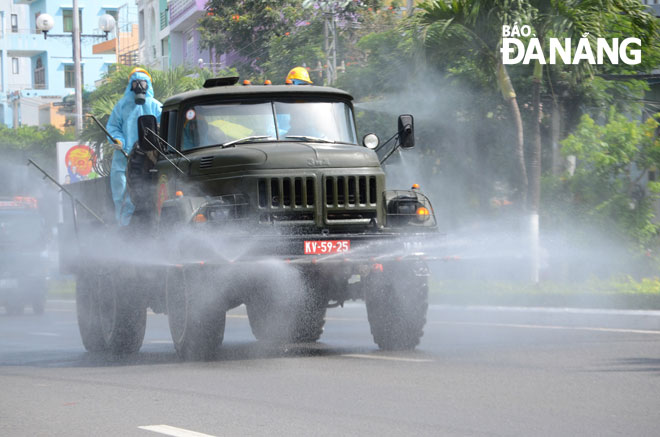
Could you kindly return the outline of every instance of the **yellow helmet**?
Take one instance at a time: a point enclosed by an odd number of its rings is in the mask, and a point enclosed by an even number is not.
[[[295,67],[288,73],[287,77],[287,81],[291,80],[295,85],[297,80],[298,81],[308,84],[312,84],[313,83],[310,78],[309,74],[306,68],[302,67]]]
[[[133,75],[134,73],[139,72],[146,74],[149,78],[150,80],[152,79],[151,76],[148,71],[144,69],[139,67],[136,67],[130,72],[129,77]]]

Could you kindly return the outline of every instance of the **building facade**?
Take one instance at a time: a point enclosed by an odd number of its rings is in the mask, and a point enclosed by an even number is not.
[[[206,0],[138,0],[140,39],[140,62],[148,67],[165,70],[181,65],[192,67],[198,66],[207,67],[211,66],[213,55],[211,51],[200,49],[200,36],[197,30],[199,20],[205,13]]]
[[[73,19],[72,7],[53,0],[14,0],[13,4],[2,9],[2,33],[0,37],[0,67],[2,74],[2,84],[0,104],[0,121],[9,126],[51,124],[61,127],[72,123],[73,114],[67,114],[67,107],[61,105],[63,98],[73,93],[75,79],[73,65],[72,35]],[[99,0],[87,1],[81,0],[79,4],[81,35],[100,35],[81,37],[81,50],[82,80],[84,90],[94,90],[95,83],[117,59],[115,54],[93,53],[93,45],[104,40],[103,32],[98,29],[98,19],[105,13],[118,17],[119,8],[126,0]],[[43,33],[36,28],[36,17],[45,12],[54,17],[54,26],[45,40]],[[12,72],[18,61],[19,78],[12,79]],[[12,21],[17,14],[15,27]],[[114,38],[114,31],[109,37]]]

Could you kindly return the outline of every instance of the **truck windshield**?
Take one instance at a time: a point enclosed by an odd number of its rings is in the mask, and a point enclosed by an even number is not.
[[[187,150],[223,144],[249,137],[265,136],[255,141],[310,141],[357,144],[352,111],[349,105],[343,102],[313,102],[303,101],[291,102],[278,101],[261,103],[237,103],[217,105],[196,105],[186,110],[181,150]]]

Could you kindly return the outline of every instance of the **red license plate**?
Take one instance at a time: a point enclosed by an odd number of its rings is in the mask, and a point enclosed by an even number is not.
[[[348,252],[350,248],[350,240],[308,240],[304,242],[304,255],[321,254],[328,254]]]

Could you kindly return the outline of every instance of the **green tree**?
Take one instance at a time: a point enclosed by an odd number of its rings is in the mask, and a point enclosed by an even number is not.
[[[518,187],[519,206],[525,208],[528,188],[528,178],[525,163],[523,122],[516,93],[507,68],[502,62],[500,51],[503,25],[518,22],[527,22],[530,11],[529,4],[523,0],[452,0],[447,2],[439,1],[422,4],[419,24],[421,28],[422,41],[426,49],[427,62],[439,69],[446,71],[458,67],[459,71],[466,66],[482,71],[484,77],[496,86],[509,107],[514,126],[516,142],[513,156],[515,161],[519,178]]]
[[[72,141],[74,136],[70,133],[65,133],[50,125],[41,127],[35,126],[21,126],[16,129],[13,129],[0,125],[0,148],[2,151],[4,162],[17,162],[24,164],[29,157],[52,171],[56,168],[56,143],[62,141]]]
[[[215,49],[217,53],[226,53],[232,55],[236,61],[232,66],[236,67],[243,76],[252,76],[263,74],[263,66],[272,59],[270,47],[271,41],[274,37],[282,37],[295,29],[297,23],[303,20],[303,9],[300,1],[292,0],[281,1],[277,0],[210,0],[207,5],[208,13],[199,21],[203,47]]]
[[[595,1],[591,0],[529,0],[533,11],[528,16],[535,35],[547,55],[549,37],[570,38],[574,45],[584,35],[588,35],[590,43],[595,52],[597,38],[618,38],[635,37],[640,38],[644,52],[643,61],[637,68],[623,64],[615,65],[598,66],[583,62],[577,65],[559,65],[558,68],[569,71],[572,79],[572,88],[577,88],[576,84],[584,81],[589,82],[597,72],[615,72],[626,73],[635,68],[639,71],[649,71],[658,60],[658,28],[654,17],[646,12],[644,5],[637,1],[618,0]],[[541,128],[543,115],[541,101],[544,73],[544,65],[536,59],[533,65],[531,99],[533,114],[532,118],[528,164],[530,184],[529,196],[530,210],[539,211],[541,170]],[[547,66],[552,69],[552,65]]]
[[[587,114],[583,115],[575,132],[562,141],[563,153],[576,156],[577,160],[574,174],[565,178],[560,187],[571,204],[566,208],[574,211],[574,217],[596,225],[610,232],[626,236],[643,248],[657,242],[658,225],[655,221],[653,204],[660,196],[660,182],[651,180],[644,184],[650,172],[655,173],[660,166],[660,139],[657,135],[659,114],[642,122],[628,119],[611,107],[606,123],[600,126]]]

